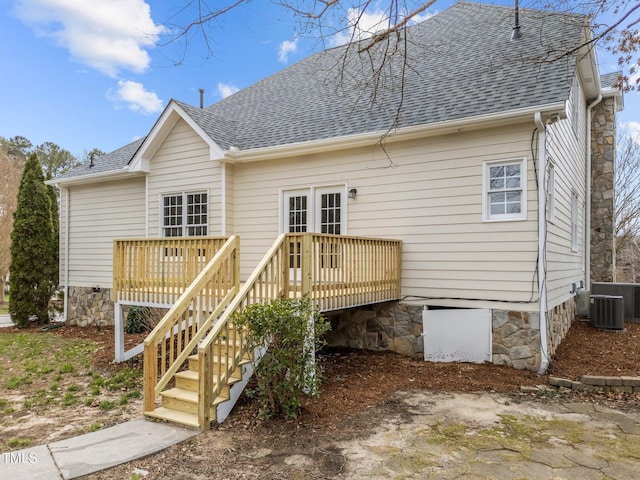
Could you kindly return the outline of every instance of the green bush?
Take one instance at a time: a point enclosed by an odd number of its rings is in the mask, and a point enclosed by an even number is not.
[[[295,300],[283,299],[273,300],[267,303],[250,305],[235,315],[234,322],[240,327],[247,327],[249,343],[253,348],[266,346],[266,353],[254,363],[257,386],[247,391],[248,395],[256,397],[260,404],[261,416],[268,418],[275,416],[296,417],[300,412],[303,395],[318,396],[321,370],[315,359],[315,352],[324,344],[322,337],[331,327],[324,317],[313,308],[309,298]]]
[[[125,325],[125,332],[130,334],[143,332],[149,330],[149,323],[152,311],[149,307],[139,306],[130,306],[128,309]]]

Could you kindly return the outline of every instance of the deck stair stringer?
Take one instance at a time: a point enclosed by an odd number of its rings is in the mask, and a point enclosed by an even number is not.
[[[202,428],[198,415],[199,403],[201,396],[199,392],[200,378],[198,354],[188,356],[188,369],[179,371],[174,374],[174,386],[168,388],[160,393],[160,402],[153,409],[144,412],[145,416],[197,428]],[[218,389],[219,393],[211,403],[209,411],[209,419],[218,423],[222,423],[230,413],[237,402],[253,374],[255,362],[263,355],[265,349],[255,349],[253,355],[246,355],[230,375],[227,381]],[[213,362],[215,372],[217,364],[226,364],[224,355],[214,355]],[[213,375],[212,381],[214,385],[221,382],[217,375]],[[228,348],[233,349],[230,345]]]
[[[223,423],[231,412],[245,389],[250,379],[254,372],[254,368],[258,363],[260,359],[264,354],[266,350],[265,348],[254,348],[253,360],[247,363],[242,366],[242,379],[230,385],[229,392],[229,399],[225,401],[221,402],[216,405],[216,412],[215,417],[212,414],[211,419],[215,418],[217,423]]]

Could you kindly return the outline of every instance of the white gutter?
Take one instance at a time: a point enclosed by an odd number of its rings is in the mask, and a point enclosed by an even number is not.
[[[130,177],[139,175],[143,172],[130,172],[127,167],[116,170],[113,170],[91,174],[83,175],[67,178],[52,179],[45,182],[45,184],[63,187],[70,185],[85,184],[99,182],[106,180],[113,180],[126,177]]]
[[[546,251],[546,176],[547,163],[546,140],[546,127],[542,120],[542,113],[537,111],[534,115],[534,119],[538,132],[538,154],[539,158],[538,167],[539,174],[538,187],[538,277],[539,299],[539,318],[541,361],[538,372],[539,376],[545,374],[549,366],[547,316],[547,289],[546,282],[547,278]]]
[[[590,278],[591,272],[591,198],[592,192],[591,188],[592,174],[591,148],[592,110],[603,99],[602,94],[600,94],[592,103],[587,106],[587,122],[586,145],[586,161],[585,184],[586,195],[585,196],[585,230],[584,234],[585,244],[585,289],[589,291],[591,284]]]
[[[496,113],[409,127],[393,130],[381,130],[373,132],[302,142],[244,150],[232,147],[225,152],[225,159],[233,163],[259,161],[306,155],[347,148],[352,148],[375,145],[384,138],[385,142],[404,141],[416,138],[421,138],[482,128],[491,128],[502,125],[512,124],[520,120],[525,121],[530,121],[531,115],[540,114],[546,117],[556,115],[566,119],[566,106],[565,101],[561,102]]]

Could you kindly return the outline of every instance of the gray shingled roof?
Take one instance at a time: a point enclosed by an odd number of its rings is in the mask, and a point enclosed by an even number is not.
[[[93,166],[83,165],[56,177],[56,180],[102,173],[110,171],[115,171],[124,169],[128,164],[140,146],[141,146],[145,138],[141,138],[112,152],[95,159]]]
[[[580,43],[585,17],[520,9],[522,39],[510,41],[513,22],[513,8],[470,3],[458,3],[434,17],[404,30],[398,47],[406,50],[406,54],[394,55],[375,75],[371,68],[388,45],[382,42],[372,49],[359,54],[357,45],[338,47],[312,55],[204,109],[176,102],[224,150],[233,146],[243,150],[311,141],[446,121],[561,102],[567,100],[575,71],[576,55],[560,56]],[[98,160],[93,172],[118,168],[126,165],[126,156],[134,154],[139,144],[135,142]],[[73,171],[67,177],[85,173]]]
[[[615,72],[608,73],[600,76],[601,87],[604,89],[607,88],[613,88],[617,87],[624,72],[620,71]]]
[[[575,54],[551,63],[551,60],[579,44],[585,17],[521,10],[520,15],[523,37],[518,41],[510,41],[514,15],[512,8],[470,3],[459,3],[420,24],[406,29],[399,48],[406,48],[406,55],[397,55],[381,69],[378,88],[369,82],[373,76],[368,52],[359,55],[353,46],[345,56],[346,47],[332,49],[311,56],[207,108],[208,112],[233,123],[232,135],[220,139],[220,145],[225,149],[232,145],[244,150],[384,130],[394,126],[403,127],[433,123],[559,102],[567,100],[574,74]],[[404,57],[406,58],[405,81],[401,82]],[[386,44],[379,44],[375,53],[379,54]]]

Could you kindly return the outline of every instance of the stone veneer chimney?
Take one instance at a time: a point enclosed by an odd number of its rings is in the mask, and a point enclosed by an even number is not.
[[[591,147],[592,177],[591,182],[591,253],[590,257],[592,282],[613,282],[615,278],[614,186],[616,134],[615,113],[616,109],[615,98],[605,98],[592,110]]]

